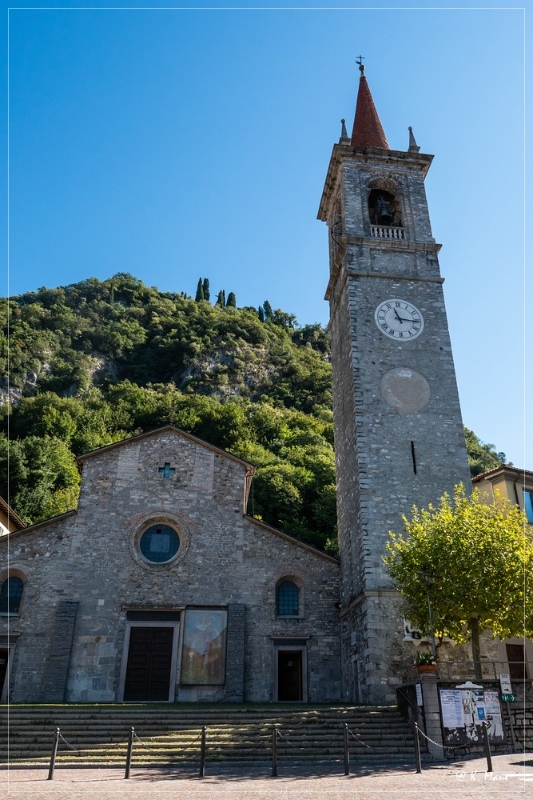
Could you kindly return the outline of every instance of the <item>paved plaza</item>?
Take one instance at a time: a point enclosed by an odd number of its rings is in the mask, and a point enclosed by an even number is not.
[[[266,768],[224,771],[209,765],[204,779],[198,779],[194,773],[183,770],[132,768],[130,779],[124,780],[124,770],[115,768],[89,769],[57,767],[53,781],[47,781],[48,768],[18,769],[0,772],[1,796],[21,800],[137,800],[165,800],[169,798],[188,800],[282,800],[289,798],[299,800],[342,800],[346,798],[361,798],[365,800],[410,800],[418,798],[498,798],[533,797],[533,753],[497,756],[493,758],[493,773],[486,773],[487,763],[485,758],[444,764],[425,765],[422,773],[417,775],[413,767],[365,767],[360,764],[351,765],[355,773],[348,776],[341,775],[342,765],[315,768],[279,766],[279,777],[273,779]]]

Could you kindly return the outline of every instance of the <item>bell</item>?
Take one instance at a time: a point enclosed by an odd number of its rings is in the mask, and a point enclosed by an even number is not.
[[[383,197],[383,195],[379,195],[376,204],[376,213],[378,224],[385,225],[390,225],[393,220],[393,216],[390,207],[390,202]]]

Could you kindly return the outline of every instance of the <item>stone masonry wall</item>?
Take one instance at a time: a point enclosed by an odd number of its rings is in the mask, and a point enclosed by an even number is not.
[[[85,460],[78,513],[10,536],[10,563],[25,575],[26,583],[19,616],[9,618],[10,629],[20,634],[13,656],[10,699],[14,702],[43,701],[48,691],[46,664],[54,658],[53,627],[61,603],[78,603],[70,664],[67,697],[69,701],[105,702],[116,700],[122,663],[127,608],[151,609],[230,606],[228,641],[229,676],[227,700],[239,698],[239,673],[245,677],[240,693],[245,700],[262,701],[273,699],[274,637],[303,637],[307,641],[309,699],[315,701],[338,700],[340,691],[338,616],[338,563],[247,517],[243,514],[245,465],[173,430],[166,430],[101,451]],[[139,554],[138,541],[143,530],[154,522],[166,522],[179,530],[181,542],[176,560],[166,564],[149,564]],[[275,604],[276,583],[287,574],[301,581],[302,615],[296,619],[277,619]],[[219,687],[203,687],[198,698],[224,699]],[[0,540],[0,564],[6,564],[6,536]],[[174,471],[167,479],[158,471],[167,462]],[[7,630],[8,619],[0,617],[0,634]],[[177,695],[181,694],[178,674]]]

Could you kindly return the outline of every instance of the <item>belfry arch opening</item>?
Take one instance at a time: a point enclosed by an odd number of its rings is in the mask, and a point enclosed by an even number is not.
[[[394,194],[386,189],[380,188],[372,188],[369,193],[368,202],[369,215],[371,224],[376,225],[394,227],[401,227],[402,223],[400,205]]]

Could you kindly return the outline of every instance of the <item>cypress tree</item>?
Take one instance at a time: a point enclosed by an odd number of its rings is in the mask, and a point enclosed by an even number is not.
[[[264,310],[262,306],[259,306],[258,309],[258,316],[260,321],[263,322],[265,321],[265,315]]]
[[[198,282],[196,294],[195,298],[196,302],[198,302],[204,299],[204,294],[202,281],[201,277]]]
[[[217,297],[216,305],[223,307],[225,306],[225,290],[220,290]]]
[[[207,301],[211,300],[210,299],[209,279],[205,278],[203,281],[203,298]]]
[[[272,319],[273,315],[273,311],[271,306],[268,300],[265,300],[264,304],[263,305],[264,313],[266,321],[268,321]]]
[[[236,297],[234,293],[230,292],[228,296],[228,297],[226,305],[228,307],[232,307],[236,308]]]

